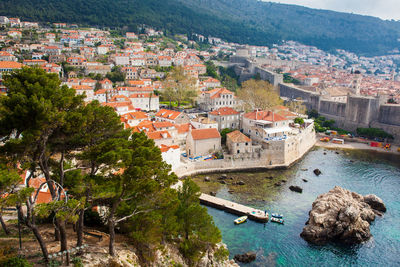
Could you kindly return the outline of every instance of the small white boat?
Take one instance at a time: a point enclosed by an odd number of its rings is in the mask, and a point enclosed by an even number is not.
[[[240,224],[246,222],[246,220],[249,218],[247,216],[244,216],[240,217],[234,220],[235,225],[236,224]]]
[[[272,217],[271,220],[271,222],[279,223],[280,224],[284,224],[284,220],[283,219],[279,219],[279,218]]]

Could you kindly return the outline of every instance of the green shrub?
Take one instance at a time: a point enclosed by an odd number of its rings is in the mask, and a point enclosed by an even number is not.
[[[50,260],[48,264],[49,267],[57,267],[61,266],[61,262],[57,260]]]
[[[9,259],[5,261],[0,263],[1,266],[6,267],[30,267],[34,266],[25,259],[17,256],[18,257],[9,258]]]
[[[74,267],[82,267],[84,266],[81,258],[79,257],[74,257],[72,260],[73,265],[74,263]]]
[[[373,138],[388,138],[393,139],[393,136],[390,134],[381,129],[377,128],[357,128],[357,134],[364,137]]]
[[[304,119],[299,117],[294,119],[294,123],[296,123],[302,125],[304,124]]]
[[[229,251],[224,247],[222,246],[220,247],[215,251],[214,256],[217,262],[221,262],[227,259],[228,259],[229,255]]]

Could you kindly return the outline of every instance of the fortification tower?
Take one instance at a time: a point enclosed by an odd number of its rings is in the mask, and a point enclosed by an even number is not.
[[[360,72],[361,71],[355,70],[353,74],[353,78],[351,88],[352,90],[352,94],[357,95],[357,96],[360,95],[361,84],[362,80],[362,76]]]

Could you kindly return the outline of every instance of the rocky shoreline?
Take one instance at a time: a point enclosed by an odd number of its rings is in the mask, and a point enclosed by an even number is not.
[[[375,220],[376,215],[382,216],[386,209],[385,205],[381,199],[374,195],[368,195],[364,196],[337,186],[327,193],[318,196],[312,205],[312,209],[309,213],[309,218],[300,236],[307,241],[314,244],[321,245],[331,241],[347,244],[357,244],[366,241],[371,237],[370,226],[371,222]]]

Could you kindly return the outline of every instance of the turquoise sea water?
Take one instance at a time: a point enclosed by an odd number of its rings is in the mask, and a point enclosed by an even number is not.
[[[251,188],[245,193],[228,194],[228,186],[222,184],[217,190],[217,196],[268,211],[282,213],[285,220],[285,226],[273,223],[262,224],[250,221],[236,227],[232,222],[237,216],[212,208],[207,208],[222,233],[223,242],[227,244],[232,257],[238,253],[244,253],[251,250],[257,252],[257,261],[243,266],[400,266],[400,157],[385,155],[369,152],[341,152],[337,154],[333,151],[326,151],[322,149],[315,149],[288,171],[279,171],[288,181],[281,187],[276,187],[271,197],[271,192],[267,190],[265,197],[251,198]],[[387,211],[383,217],[378,217],[371,225],[372,238],[364,244],[352,246],[343,246],[336,244],[321,246],[310,245],[299,236],[306,221],[313,202],[317,196],[332,189],[336,185],[343,187],[361,194],[375,194],[382,198],[387,207]],[[303,189],[303,193],[299,194],[288,189],[289,185],[300,185]],[[318,177],[311,173],[315,168],[319,168],[323,173]],[[263,179],[268,173],[257,174],[254,179]],[[235,175],[244,177],[254,175],[251,173],[241,173]],[[259,196],[259,183],[253,189]],[[307,183],[301,179],[308,179]],[[277,175],[277,171],[272,174]]]

